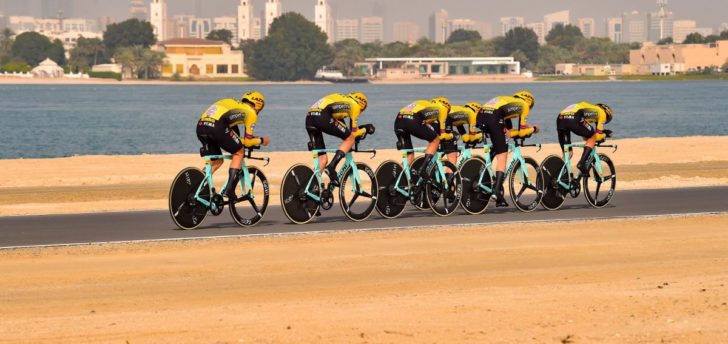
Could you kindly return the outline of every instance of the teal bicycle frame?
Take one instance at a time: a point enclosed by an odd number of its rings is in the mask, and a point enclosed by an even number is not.
[[[355,183],[351,183],[351,191],[357,193],[355,192],[363,193],[364,191],[361,186],[361,178],[359,175],[357,167],[353,157],[353,153],[359,151],[355,149],[350,151],[346,154],[345,161],[341,169],[337,173],[337,179],[340,180],[347,167],[351,168]],[[312,150],[313,158],[314,175],[317,180],[322,180],[322,169],[321,169],[318,157],[322,154],[331,153],[336,153],[337,149],[321,149],[321,150]],[[305,194],[312,199],[319,203],[322,202],[321,198],[317,195],[311,192],[311,184],[314,182],[315,178],[313,177],[309,179],[307,184]]]
[[[399,187],[399,184],[403,177],[407,178],[407,181],[411,181],[412,177],[411,170],[408,158],[408,154],[419,153],[424,153],[426,149],[422,148],[417,149],[403,149],[399,151],[402,153],[403,171],[399,175],[395,184],[395,190],[403,196],[409,199],[411,197],[409,190],[405,190]],[[438,167],[438,172],[435,176],[435,181],[439,183],[444,182],[444,187],[448,186],[446,175],[441,160],[443,154],[438,151],[433,158],[433,163]],[[422,180],[418,180],[418,186],[421,181]]]
[[[212,155],[203,157],[205,164],[205,177],[206,183],[205,183],[201,183],[194,196],[195,200],[202,204],[208,208],[212,208],[213,204],[200,196],[201,193],[206,184],[209,188],[211,198],[217,194],[215,190],[211,162],[215,160],[231,160],[233,155]],[[240,183],[243,189],[243,198],[250,199],[255,199],[255,196],[252,191],[253,187],[249,171],[246,165],[245,159],[243,159],[241,170],[242,172],[242,176]],[[224,190],[228,187],[229,180],[227,180],[221,189]],[[254,159],[268,161],[268,158],[252,158]],[[249,154],[248,154],[247,158],[251,158]]]
[[[586,144],[565,144],[563,153],[565,163],[557,179],[560,186],[567,190],[571,190],[571,183],[574,179],[573,170],[571,164],[571,154],[568,154],[572,147],[581,148],[585,148]],[[595,159],[593,164],[595,167],[599,176],[594,176],[596,182],[602,183],[606,181],[606,178],[602,177],[603,169],[598,152],[597,147],[602,147],[601,145],[595,145],[591,153],[591,158]],[[566,173],[568,173],[568,184],[563,182],[561,177]],[[576,176],[576,180],[583,178],[583,174],[580,170],[577,178]],[[611,145],[603,147],[612,147],[617,148]]]
[[[478,181],[478,187],[487,193],[491,193],[493,192],[492,188],[482,183],[485,173],[488,173],[493,181],[495,176],[495,171],[493,170],[492,161],[490,153],[493,146],[492,144],[485,144],[484,146],[485,168],[481,174]],[[509,151],[512,155],[511,159],[505,174],[507,176],[512,172],[517,162],[519,162],[521,166],[526,166],[525,160],[521,151],[521,146],[523,146],[523,140],[521,140],[520,144],[515,140],[508,143]],[[529,177],[527,168],[521,168],[518,175],[519,181],[522,184],[524,180],[528,180]],[[541,148],[540,144],[530,146]],[[463,164],[466,160],[464,158],[461,164]]]

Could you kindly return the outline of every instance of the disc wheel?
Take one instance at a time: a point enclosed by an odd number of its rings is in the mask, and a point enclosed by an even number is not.
[[[416,184],[420,179],[418,171],[424,162],[424,156],[421,156],[413,160],[411,167],[411,178],[410,185],[413,189]],[[418,197],[411,197],[410,201],[416,209],[421,210],[429,210],[430,206],[424,194],[426,188],[420,188],[422,194]]]
[[[484,161],[476,157],[468,160],[464,163],[460,170],[460,174],[462,179],[462,192],[461,207],[468,213],[474,215],[482,214],[487,208],[491,194],[482,189],[479,184],[487,185],[491,185],[491,178],[488,172]]]
[[[244,181],[243,176],[241,176],[238,193],[243,195],[233,202],[231,202],[229,207],[231,216],[237,224],[243,227],[252,227],[259,223],[264,217],[269,201],[269,186],[267,178],[262,171],[255,167],[248,168],[251,185],[251,190],[245,190],[243,185]]]
[[[363,221],[369,217],[376,207],[377,199],[378,185],[375,173],[369,166],[363,163],[356,163],[356,171],[349,166],[342,175],[341,182],[341,186],[339,189],[339,202],[344,213],[350,220],[358,222]]]
[[[589,164],[590,168],[588,178],[584,179],[583,186],[584,194],[589,204],[593,207],[598,208],[602,208],[608,205],[611,201],[614,195],[616,188],[616,173],[614,165],[610,158],[603,154],[599,154],[599,164],[602,170],[601,175],[598,171],[594,158],[591,158]]]
[[[199,186],[205,179],[204,173],[198,168],[189,167],[182,170],[174,179],[171,185],[169,195],[169,209],[172,220],[179,229],[189,230],[198,228],[205,218],[208,212],[207,207],[195,200],[195,194]],[[205,186],[201,190],[200,197],[209,201],[210,197],[209,187]]]
[[[533,158],[524,157],[525,166],[522,165],[520,161],[516,162],[509,178],[509,185],[510,197],[517,209],[523,212],[531,212],[540,204],[543,197],[544,183],[544,178],[543,174],[539,173],[539,166]]]
[[[406,197],[396,190],[397,186],[402,190],[409,190],[409,185],[406,177],[403,173],[403,167],[396,162],[390,160],[383,163],[379,166],[376,172],[376,179],[378,184],[376,206],[377,211],[383,218],[395,218],[402,214],[408,201]]]
[[[445,173],[445,179],[443,180],[442,176],[438,170],[437,164],[432,165],[428,172],[432,182],[427,184],[425,188],[427,200],[430,205],[432,210],[436,215],[444,217],[452,215],[456,210],[460,204],[462,195],[462,179],[455,165],[448,161],[442,161],[443,169]]]
[[[559,180],[560,180],[569,186],[568,172],[564,170],[565,162],[560,156],[552,155],[546,158],[542,163],[539,169],[543,177],[545,185],[544,191],[544,195],[541,201],[541,204],[544,209],[552,211],[561,208],[565,201],[567,195],[569,191],[559,184]]]
[[[311,168],[302,164],[298,164],[290,168],[283,177],[280,193],[281,199],[281,203],[284,213],[291,222],[298,224],[304,224],[309,222],[315,217],[319,210],[320,204],[315,200],[307,195],[307,192],[315,196],[321,197],[321,182],[315,175]]]

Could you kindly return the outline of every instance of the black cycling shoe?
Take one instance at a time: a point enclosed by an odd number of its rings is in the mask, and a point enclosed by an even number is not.
[[[509,205],[504,198],[504,194],[503,185],[505,178],[504,172],[496,172],[496,178],[492,197],[496,200],[496,207],[509,207]]]

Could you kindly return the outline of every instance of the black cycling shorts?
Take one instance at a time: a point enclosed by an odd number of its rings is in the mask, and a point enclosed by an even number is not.
[[[327,109],[321,112],[311,112],[307,114],[305,125],[310,139],[309,146],[309,150],[321,150],[326,148],[323,136],[323,133],[337,137],[344,140],[351,136],[351,131],[343,121],[334,119],[331,115],[331,110]]]
[[[559,116],[556,121],[558,137],[562,150],[566,144],[571,144],[571,133],[573,133],[587,139],[591,137],[595,134],[594,128],[577,116]]]
[[[483,132],[488,134],[493,145],[493,151],[496,155],[508,152],[507,133],[511,126],[511,121],[503,119],[499,111],[497,111],[491,114],[478,114],[478,123],[477,125]]]
[[[197,134],[198,140],[202,143],[202,147],[200,151],[201,156],[218,155],[222,155],[222,149],[233,154],[243,149],[244,145],[238,134],[221,121],[214,123],[199,121],[197,127]]]
[[[399,114],[396,118],[394,128],[398,140],[397,149],[413,149],[413,146],[411,136],[413,135],[418,138],[426,141],[431,142],[437,139],[438,135],[434,128],[430,125],[424,122],[424,121],[419,115],[403,115]]]

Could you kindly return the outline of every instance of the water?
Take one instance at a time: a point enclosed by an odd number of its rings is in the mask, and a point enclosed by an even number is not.
[[[169,86],[93,85],[0,85],[0,159],[52,157],[97,154],[195,153],[200,147],[195,135],[195,125],[200,113],[217,98],[236,97],[253,87],[267,95],[267,105],[258,122],[256,134],[271,136],[270,151],[306,150],[307,137],[304,126],[306,109],[320,97],[330,93],[362,90],[370,97],[369,109],[361,116],[360,123],[374,123],[378,132],[364,144],[368,147],[394,148],[393,120],[398,110],[413,100],[442,95],[449,97],[455,105],[471,101],[484,102],[494,96],[513,93],[521,88],[531,90],[536,98],[536,106],[528,122],[542,125],[543,133],[536,136],[533,142],[556,142],[555,121],[557,113],[569,104],[583,100],[609,104],[615,110],[615,119],[609,126],[618,138],[706,135],[728,135],[728,121],[725,114],[728,104],[728,83],[717,81],[694,81],[690,82],[627,82],[458,85],[276,85],[248,87],[237,85],[173,85]],[[326,137],[329,148],[338,146],[338,138]]]

